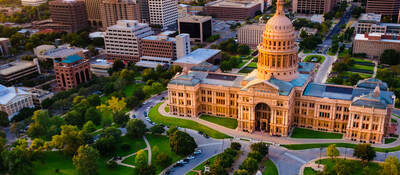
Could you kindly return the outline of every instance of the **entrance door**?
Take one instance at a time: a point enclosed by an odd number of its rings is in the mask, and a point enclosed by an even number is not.
[[[271,110],[269,106],[267,104],[263,103],[260,103],[256,105],[255,110],[255,130],[258,131],[270,132],[270,126]]]

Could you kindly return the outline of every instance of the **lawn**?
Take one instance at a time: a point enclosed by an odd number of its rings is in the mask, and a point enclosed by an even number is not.
[[[312,130],[308,129],[300,128],[295,128],[292,133],[291,137],[294,138],[303,138],[320,139],[341,139],[343,135],[338,133],[333,133],[317,131]]]
[[[133,84],[131,84],[126,86],[123,90],[123,92],[126,96],[127,97],[132,96],[133,93],[135,89],[141,89],[144,85],[144,83],[135,84],[137,83]]]
[[[356,144],[344,143],[317,143],[313,144],[294,144],[280,145],[290,150],[302,150],[316,148],[325,148],[332,144],[335,144],[336,146],[337,147],[350,148],[354,149],[356,146]],[[400,151],[400,145],[398,146],[397,146],[389,148],[381,148],[373,147],[374,150],[378,152],[391,152]]]
[[[264,166],[266,167],[262,174],[265,175],[279,175],[278,170],[275,164],[269,159],[268,160],[264,162]]]
[[[366,165],[362,165],[361,161],[357,160],[344,160],[350,165],[348,166],[352,168],[348,170],[352,171],[347,173],[354,175],[363,175],[363,170],[365,166],[368,166],[370,170],[371,174],[378,174],[378,172],[381,168],[378,163],[371,162],[367,162]],[[327,166],[328,169],[331,170],[333,169],[335,165],[337,160],[335,159],[323,159],[316,162]]]
[[[304,170],[303,174],[306,175],[314,175],[318,172],[314,170],[310,167],[306,167]]]
[[[392,124],[393,123],[397,123],[397,120],[396,120],[392,118],[391,119]]]
[[[397,138],[385,138],[385,144],[388,144],[393,142],[397,140]]]
[[[370,63],[374,63],[372,61],[368,60],[361,59],[359,58],[352,58],[353,61],[358,62]]]
[[[152,149],[153,149],[154,146],[157,146],[159,149],[160,153],[166,153],[172,160],[172,162],[176,162],[181,159],[184,158],[176,154],[172,151],[170,146],[169,139],[167,136],[157,135],[147,135],[146,138],[147,138]],[[159,174],[165,167],[161,167],[157,165],[156,166],[157,170],[156,174]],[[154,160],[157,160],[153,152],[152,154],[152,163],[154,163]]]
[[[252,62],[248,64],[247,67],[253,68],[257,68],[257,63],[256,62]]]
[[[172,117],[168,117],[161,115],[158,111],[159,106],[163,103],[159,103],[149,110],[149,118],[156,123],[171,126],[176,126],[180,127],[187,128],[203,132],[211,137],[218,139],[228,138],[232,138],[231,137],[218,131],[212,129],[206,126],[200,124],[194,121],[183,119],[176,118]]]
[[[325,59],[325,57],[320,55],[308,55],[310,56],[306,56],[306,59],[305,57],[304,62],[313,62],[312,59],[314,58],[318,59],[314,62],[317,63],[323,63]]]
[[[207,160],[203,162],[191,170],[201,170],[203,173],[204,169],[204,167],[208,161],[210,166],[214,161],[218,155],[216,155]],[[197,175],[197,173],[192,171],[190,171],[190,172],[185,175]]]
[[[32,175],[52,175],[56,174],[65,175],[79,175],[75,168],[72,162],[72,156],[65,155],[61,152],[44,152],[44,164],[40,161],[34,161],[33,164]],[[118,166],[114,169],[110,169],[106,167],[106,162],[110,158],[100,158],[98,161],[98,171],[99,175],[111,175],[109,174],[118,175],[135,174],[134,169],[127,167],[122,166]],[[55,173],[58,168],[59,173]]]
[[[163,109],[168,113],[169,111],[169,106],[167,106]]]
[[[123,163],[131,165],[135,165],[134,166],[136,165],[135,162],[136,155],[134,155],[129,157],[123,161],[121,162]],[[146,157],[147,162],[148,161],[147,158],[148,158],[147,154],[148,156],[148,151],[146,150],[144,150]]]
[[[400,116],[392,113],[392,115],[398,118],[400,118]]]
[[[121,137],[117,145],[117,147],[116,154],[119,156],[125,156],[136,152],[142,149],[146,148],[146,144],[143,138],[134,138],[134,139],[127,136],[121,136]],[[130,145],[130,149],[126,151],[121,148],[121,145],[125,143],[129,145]]]
[[[237,121],[237,119],[222,117],[217,117],[206,115],[201,115],[200,118],[201,119],[223,126],[232,129],[236,129],[238,124]]]
[[[239,73],[245,73],[246,74],[251,72],[256,68],[248,67],[248,66],[244,68],[239,71]]]
[[[355,72],[345,71],[343,75],[347,77],[350,77],[352,73],[353,74],[358,74],[364,79],[371,78],[372,76],[372,74],[362,73]]]
[[[373,66],[369,66],[363,65],[355,64],[350,68],[353,69],[358,69],[363,70],[374,71],[374,67]]]

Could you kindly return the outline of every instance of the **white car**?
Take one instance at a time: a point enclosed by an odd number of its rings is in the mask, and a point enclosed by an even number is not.
[[[202,151],[200,149],[198,150],[193,153],[194,155],[198,155],[202,153]]]

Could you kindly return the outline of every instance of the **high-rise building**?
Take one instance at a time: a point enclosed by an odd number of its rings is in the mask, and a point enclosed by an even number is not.
[[[136,1],[132,0],[103,0],[103,1],[100,6],[101,17],[103,26],[105,29],[108,27],[116,24],[118,20],[136,20],[140,22],[142,22],[142,17],[140,9],[142,5],[137,3],[145,0],[140,0]]]
[[[393,19],[397,19],[399,13],[400,5],[400,0],[367,0],[366,9],[366,13],[374,13],[383,15],[385,17],[389,17]]]
[[[338,1],[339,0],[294,0],[292,4],[293,11],[294,13],[307,14],[322,14],[327,13],[332,10]]]
[[[0,56],[8,56],[12,53],[10,53],[11,44],[9,38],[0,38]]]
[[[179,33],[186,33],[190,35],[190,38],[192,42],[199,42],[201,43],[205,41],[208,37],[212,36],[213,32],[212,23],[212,17],[210,16],[200,16],[190,15],[192,16],[188,16],[181,18],[178,19],[178,29]]]
[[[116,59],[120,59],[128,61],[133,61],[138,62],[141,55],[141,39],[148,36],[152,35],[154,33],[151,29],[148,24],[142,23],[137,22],[139,21],[133,20],[119,20],[116,24],[107,28],[105,36],[105,47],[107,56]]]
[[[53,22],[47,25],[41,26],[41,28],[48,28],[70,32],[77,32],[81,30],[85,29],[89,26],[87,13],[86,10],[85,2],[76,0],[57,0],[49,2],[49,7],[52,21]]]
[[[382,14],[366,13],[364,13],[359,17],[356,28],[356,33],[359,34],[370,33],[395,34],[399,34],[400,32],[400,25],[395,23],[381,23]]]
[[[370,58],[375,59],[379,59],[384,51],[387,50],[392,49],[398,51],[396,52],[400,52],[400,34],[395,34],[373,33],[367,33],[363,34],[356,34],[353,44],[353,53],[357,54],[364,53]]]
[[[181,33],[183,34],[180,34],[175,37],[176,39],[176,56],[178,59],[189,54],[191,52],[190,39],[190,35],[185,33]]]
[[[92,77],[90,69],[90,65],[89,60],[77,55],[73,55],[67,57],[62,60],[55,60],[54,63],[54,70],[56,74],[57,86],[60,90],[68,90],[77,86],[82,83],[89,82]]]
[[[100,27],[102,26],[101,17],[100,7],[102,2],[102,0],[85,0],[86,8],[88,16],[88,19],[91,26],[96,27]]]
[[[21,0],[21,4],[24,6],[31,6],[36,7],[41,5],[42,4],[48,3],[47,2],[47,0]]]
[[[241,44],[245,44],[249,46],[250,48],[255,49],[256,49],[258,45],[262,42],[262,36],[265,29],[265,24],[260,23],[258,24],[245,25],[239,28],[238,31],[237,36],[238,34],[238,43]]]
[[[176,0],[148,0],[149,11],[150,17],[150,24],[153,25],[159,25],[163,28],[166,28],[170,26],[176,25],[178,17],[178,1]]]
[[[218,19],[233,20],[244,20],[250,17],[254,17],[255,16],[257,11],[261,11],[262,9],[262,3],[259,1],[252,1],[232,0],[219,0],[215,1],[212,1],[204,5],[204,13],[210,16],[212,16]]]
[[[390,134],[391,116],[395,103],[394,93],[390,92],[387,84],[375,78],[359,81],[356,86],[346,86],[316,83],[312,82],[315,76],[316,64],[312,63],[299,62],[297,53],[298,49],[295,43],[295,30],[290,20],[284,13],[284,0],[277,0],[276,14],[266,23],[262,42],[258,47],[259,51],[257,69],[247,75],[199,71],[188,71],[174,77],[168,84],[168,102],[170,115],[185,117],[197,117],[203,114],[236,119],[238,124],[236,131],[241,132],[253,133],[257,135],[274,136],[280,136],[287,137],[295,127],[306,128],[313,130],[340,133],[348,140],[364,143],[382,143],[383,139]],[[193,60],[188,58],[183,63],[192,64],[198,62],[204,54],[193,56]],[[185,56],[174,63],[179,63]]]

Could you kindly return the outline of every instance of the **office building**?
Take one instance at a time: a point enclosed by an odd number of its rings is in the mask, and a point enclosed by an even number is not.
[[[178,5],[177,0],[148,0],[150,23],[152,25],[158,25],[165,29],[170,26],[176,26],[177,21],[178,17]]]
[[[116,24],[118,20],[136,20],[140,22],[147,22],[148,20],[148,10],[144,7],[148,7],[146,5],[146,0],[136,0],[138,1],[130,0],[105,0],[101,3],[100,8],[100,10],[103,27],[106,29],[108,27]]]
[[[186,33],[190,35],[190,38],[192,42],[197,42],[201,43],[207,40],[208,37],[212,36],[213,32],[212,21],[211,22],[212,18],[211,16],[197,16],[192,15],[181,18],[178,19],[178,29],[179,33]]]
[[[197,71],[184,72],[171,80],[168,85],[168,102],[170,114],[181,117],[197,117],[203,114],[236,119],[238,123],[237,132],[245,132],[258,135],[287,137],[295,127],[305,128],[318,131],[340,133],[344,135],[344,139],[365,143],[382,143],[384,137],[389,136],[389,126],[391,122],[391,115],[395,102],[394,93],[389,91],[387,84],[374,78],[359,81],[356,86],[346,86],[312,83],[316,64],[299,62],[297,53],[298,49],[295,43],[295,31],[290,19],[284,15],[284,0],[278,0],[276,13],[266,24],[262,42],[258,47],[259,52],[257,69],[247,75]]]
[[[173,60],[177,59],[190,53],[190,41],[188,34],[180,34],[175,37],[163,36],[165,35],[150,36],[143,38],[142,38],[141,42],[142,56],[159,57],[166,58],[170,58]],[[179,52],[179,57],[178,55]]]
[[[34,61],[15,61],[10,63],[4,64],[0,66],[0,84],[7,85],[12,85],[17,83],[21,80],[24,79],[28,79],[35,75],[40,74],[40,67],[37,59],[32,60]]]
[[[9,120],[11,120],[21,109],[26,108],[33,108],[34,106],[32,99],[32,95],[29,93],[23,90],[18,87],[7,87],[3,85],[0,85],[0,111],[6,112],[8,115]]]
[[[47,2],[47,0],[21,0],[22,7],[23,6],[29,6],[36,7],[41,5],[42,4],[48,3]]]
[[[89,60],[77,55],[73,55],[65,58],[61,60],[54,60],[54,70],[56,74],[57,86],[58,90],[68,90],[72,88],[74,88],[80,84],[83,83],[90,81],[92,77],[90,69],[90,65]]]
[[[12,53],[10,53],[11,44],[9,38],[0,38],[0,56],[8,56]]]
[[[396,34],[400,33],[400,24],[392,23],[381,23],[382,14],[368,13],[363,13],[365,14],[361,14],[360,18],[358,20],[356,28],[356,33],[358,34],[371,33]]]
[[[38,57],[39,60],[44,60],[49,59],[53,60],[57,58],[63,58],[77,54],[83,56],[87,57],[89,52],[90,51],[81,48],[75,47],[71,47],[67,45],[63,45],[56,47],[53,45],[41,45],[35,48],[34,49],[34,53],[36,57]]]
[[[135,20],[119,20],[116,25],[108,27],[105,36],[105,47],[107,56],[114,59],[121,59],[127,61],[132,61],[136,62],[139,61],[141,54],[141,42],[142,38],[152,35],[154,33],[148,25],[149,24],[141,23]]]
[[[293,11],[294,13],[307,14],[324,14],[329,12],[334,8],[338,1],[336,0],[294,0],[292,4]]]
[[[81,30],[86,29],[89,25],[88,18],[86,10],[85,2],[76,0],[56,0],[49,2],[49,6],[51,17],[52,22],[48,24],[40,26],[39,25],[40,29],[48,29],[46,28],[70,32],[77,32]]]
[[[368,57],[374,59],[379,59],[384,51],[389,49],[393,49],[397,51],[398,52],[400,52],[400,35],[391,35],[380,33],[367,33],[363,34],[356,34],[353,45],[353,53],[363,53],[367,54]]]
[[[400,4],[400,0],[367,0],[366,9],[366,13],[373,13],[380,14],[383,16],[391,18],[395,21],[397,21],[398,13],[399,15]]]
[[[97,27],[102,27],[101,16],[101,12],[100,12],[102,0],[83,0],[85,1],[86,9],[88,17],[89,22],[91,26],[96,28]]]
[[[192,67],[201,65],[202,64],[207,62],[213,64],[218,60],[220,61],[221,59],[221,50],[215,49],[210,49],[198,48],[189,54],[182,57],[174,61],[174,65],[178,65],[183,68],[184,71],[189,71]]]
[[[90,69],[93,74],[99,77],[106,77],[110,76],[109,74],[109,70],[111,69],[113,65],[113,61],[112,60],[96,59],[96,60],[91,62],[90,65]]]
[[[191,52],[190,37],[190,35],[186,33],[181,33],[175,37],[176,41],[176,58],[180,58],[187,55]]]
[[[237,35],[238,37],[238,43],[241,44],[245,44],[249,46],[250,48],[255,49],[256,49],[258,45],[262,42],[262,36],[265,29],[265,24],[259,23],[260,24],[255,24],[245,25],[239,28],[238,31]]]
[[[46,90],[35,88],[25,87],[21,87],[18,89],[21,89],[26,92],[30,93],[32,95],[32,99],[33,103],[36,108],[42,108],[42,105],[41,105],[44,100],[51,98],[54,96],[54,93],[51,92]]]
[[[250,18],[254,17],[257,11],[261,11],[261,9],[262,3],[258,1],[251,1],[229,0],[218,0],[216,1],[212,1],[206,4],[205,5],[204,9],[204,13],[217,19],[228,20],[244,20],[250,17]]]

